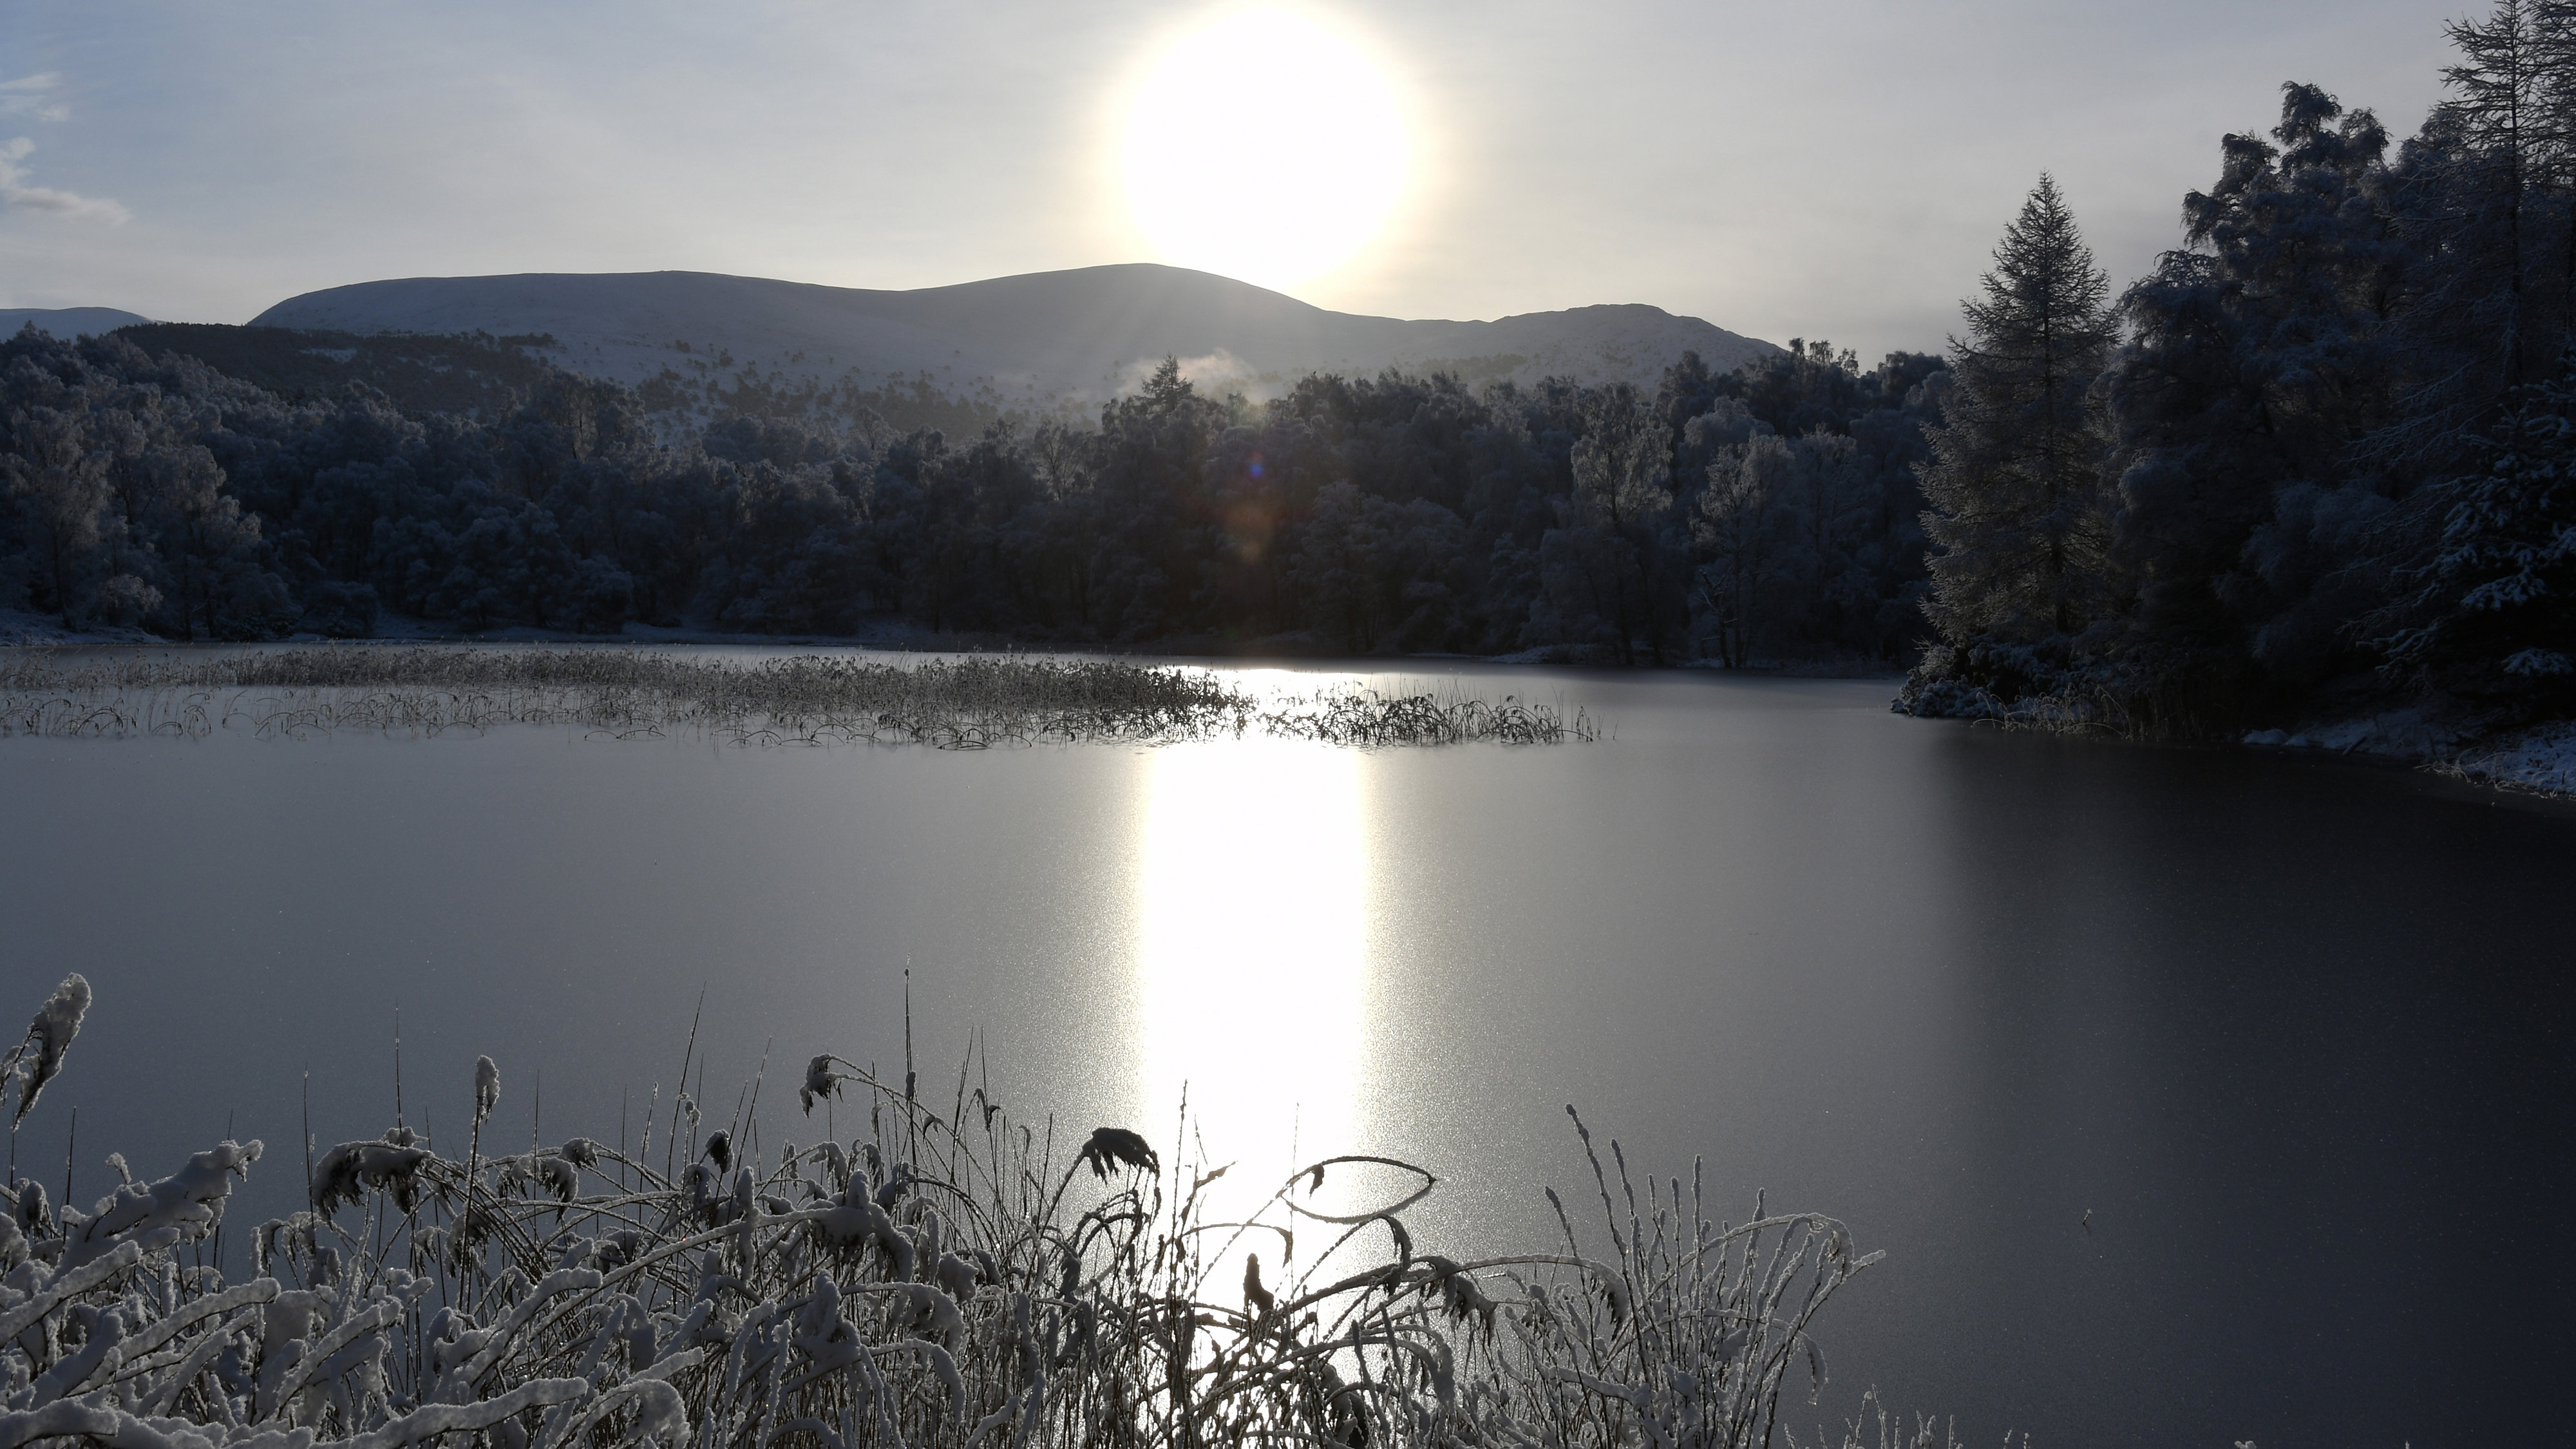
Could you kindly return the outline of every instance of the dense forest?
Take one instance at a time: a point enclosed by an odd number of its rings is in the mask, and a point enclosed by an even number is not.
[[[1171,364],[1088,420],[1014,418],[934,394],[787,387],[749,371],[691,389],[623,388],[534,361],[513,339],[367,339],[255,329],[154,327],[68,344],[29,331],[0,344],[0,606],[185,639],[372,633],[392,614],[454,627],[611,632],[631,622],[742,632],[850,634],[886,627],[1095,647],[1346,653],[1470,652],[1623,663],[1911,665],[1901,709],[2194,735],[2419,695],[2508,722],[2576,711],[2576,0],[2509,1],[2453,27],[2448,99],[2406,140],[2313,85],[2289,84],[2269,134],[2227,136],[2211,189],[2184,197],[2182,244],[2116,293],[2047,177],[2011,225],[1946,357],[1898,352],[1866,370],[1850,352],[1806,341],[1722,375],[1686,355],[1652,389],[1551,380],[1528,388],[1445,376],[1308,377],[1274,400],[1204,396]]]
[[[0,417],[11,508],[0,530],[0,604],[180,639],[371,633],[387,611],[477,631],[508,624],[597,633],[635,622],[724,630],[847,634],[877,623],[1084,645],[1378,652],[1547,650],[1615,662],[1906,657],[1920,631],[1922,424],[1934,415],[1939,360],[1902,354],[1865,373],[1850,353],[1811,343],[1722,377],[1685,356],[1654,390],[1551,382],[1527,390],[1434,377],[1310,378],[1271,402],[1205,398],[1170,364],[1087,426],[997,419],[962,439],[934,427],[899,428],[865,398],[783,392],[746,378],[724,419],[678,436],[647,395],[557,370],[518,380],[507,362],[466,370],[371,360],[375,378],[419,389],[410,400],[358,376],[325,393],[309,380],[355,339],[211,338],[229,372],[172,346],[155,355],[124,334],[68,344],[28,331],[0,346]]]
[[[2576,3],[2503,0],[2486,19],[2454,23],[2448,99],[2402,143],[2377,118],[2309,85],[2289,84],[2270,135],[2229,135],[2214,184],[2184,198],[2185,244],[2116,298],[2082,243],[2063,197],[2045,178],[2007,234],[1952,353],[1952,386],[1923,479],[1931,504],[1934,645],[1913,673],[1900,703],[1916,711],[2108,726],[2136,733],[2208,734],[2407,694],[2457,705],[2495,722],[2567,715],[2576,705],[2576,151]]]

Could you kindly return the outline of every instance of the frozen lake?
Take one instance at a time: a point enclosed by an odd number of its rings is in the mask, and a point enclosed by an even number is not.
[[[813,1141],[793,1102],[799,1064],[825,1048],[900,1073],[906,963],[925,1095],[945,1098],[972,1030],[988,1042],[995,1096],[1074,1130],[1119,1121],[1166,1142],[1184,1081],[1213,1155],[1266,1182],[1300,1156],[1367,1150],[1420,1161],[1445,1180],[1413,1220],[1425,1251],[1539,1246],[1554,1234],[1540,1188],[1590,1189],[1564,1104],[1662,1174],[1705,1156],[1712,1195],[1740,1220],[1753,1200],[1835,1213],[1887,1255],[1820,1322],[1834,1380],[1791,1424],[1837,1421],[1874,1385],[1896,1406],[1952,1414],[1969,1443],[2302,1446],[2544,1443],[2562,1430],[2576,1287],[2566,1256],[2576,1095],[2576,809],[2332,762],[2017,736],[1889,716],[1886,684],[1466,668],[1469,687],[1583,703],[1617,730],[1598,745],[1355,752],[1300,746],[742,749],[682,740],[609,742],[536,726],[434,739],[0,741],[0,1011],[28,1012],[67,969],[97,987],[89,1027],[16,1148],[20,1167],[55,1180],[77,1106],[76,1194],[104,1192],[111,1148],[154,1177],[227,1132],[272,1144],[234,1225],[293,1206],[303,1080],[325,1144],[391,1125],[398,1007],[407,1116],[438,1134],[465,1125],[475,1053],[501,1063],[504,1123],[527,1123],[541,1089],[543,1137],[636,1135],[655,1084],[667,1108],[700,991],[707,1105],[724,1116],[769,1052],[763,1131]]]

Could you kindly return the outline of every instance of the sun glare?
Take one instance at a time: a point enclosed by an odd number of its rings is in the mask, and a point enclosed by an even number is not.
[[[1306,1158],[1353,1150],[1359,1125],[1358,1078],[1367,1005],[1366,858],[1357,752],[1299,742],[1225,741],[1167,746],[1153,760],[1142,864],[1141,1018],[1143,1120],[1165,1130],[1184,1093],[1215,1162],[1248,1157],[1246,1178],[1276,1181],[1289,1171],[1292,1136]]]
[[[1276,288],[1288,287],[1342,265],[1378,232],[1404,187],[1408,146],[1395,91],[1377,67],[1351,42],[1296,12],[1266,7],[1239,11],[1189,35],[1164,56],[1132,100],[1121,156],[1133,219],[1166,261]]]

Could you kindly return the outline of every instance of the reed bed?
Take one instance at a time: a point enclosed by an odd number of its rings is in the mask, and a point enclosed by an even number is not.
[[[237,727],[265,737],[297,737],[343,730],[436,734],[534,722],[621,737],[687,732],[745,745],[873,743],[976,749],[1055,742],[1156,743],[1263,735],[1359,746],[1465,743],[1550,744],[1599,738],[1589,713],[1505,697],[1499,704],[1455,690],[1390,695],[1348,684],[1307,696],[1263,697],[1209,670],[1009,655],[898,663],[812,654],[752,662],[622,649],[346,646],[189,654],[110,654],[44,649],[0,650],[0,735],[199,737]]]
[[[854,1137],[763,1149],[738,1120],[711,1132],[684,1095],[633,1155],[586,1138],[506,1156],[483,1149],[504,1085],[488,1058],[475,1064],[473,1126],[459,1145],[396,1125],[378,1138],[307,1148],[309,1207],[251,1230],[250,1276],[227,1279],[218,1235],[233,1182],[278,1157],[258,1142],[220,1143],[157,1182],[127,1181],[86,1211],[52,1207],[36,1182],[12,1181],[0,1234],[0,1445],[83,1440],[133,1449],[446,1444],[532,1449],[648,1443],[714,1449],[984,1446],[1185,1449],[1207,1446],[1763,1446],[1772,1442],[1784,1389],[1824,1379],[1810,1325],[1832,1294],[1870,1264],[1839,1221],[1806,1212],[1712,1222],[1697,1180],[1635,1178],[1615,1141],[1606,1167],[1577,1119],[1590,1167],[1587,1225],[1549,1188],[1563,1250],[1458,1258],[1416,1250],[1404,1217],[1438,1185],[1420,1166],[1344,1155],[1306,1165],[1241,1216],[1213,1217],[1210,1188],[1226,1172],[1108,1126],[1075,1140],[966,1086],[942,1105],[825,1054],[806,1068],[798,1122],[866,1124]],[[91,993],[69,978],[4,1067],[23,1116],[62,1065]],[[1400,1184],[1383,1203],[1342,1214],[1317,1206],[1326,1177],[1357,1170]]]

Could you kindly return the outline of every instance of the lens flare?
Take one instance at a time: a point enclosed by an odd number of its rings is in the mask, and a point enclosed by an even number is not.
[[[1266,7],[1239,11],[1188,36],[1166,54],[1133,98],[1121,156],[1133,219],[1164,260],[1275,288],[1293,285],[1345,264],[1379,232],[1405,187],[1409,147],[1397,94],[1380,69],[1351,41],[1296,12]]]

